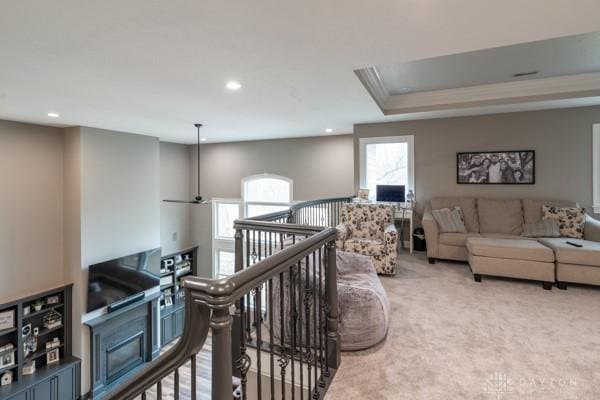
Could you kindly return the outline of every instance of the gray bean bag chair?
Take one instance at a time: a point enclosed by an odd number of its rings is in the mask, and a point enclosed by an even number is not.
[[[339,331],[341,342],[341,350],[346,351],[362,350],[374,346],[385,338],[389,324],[389,302],[386,293],[379,280],[371,257],[353,253],[336,251],[338,291],[339,323]],[[306,337],[306,310],[303,306],[305,293],[297,288],[294,295],[297,306],[297,310],[302,312],[303,326],[301,333],[297,323],[296,330],[296,341],[299,346],[300,342],[314,348],[314,314],[313,301],[317,301],[317,311],[320,306],[318,297],[310,296],[310,305],[309,316],[311,323],[308,344]],[[284,293],[285,337],[284,341],[287,346],[291,345],[292,320],[290,316],[290,280],[289,273],[285,272],[283,281]],[[273,279],[273,312],[274,316],[273,329],[276,342],[281,343],[281,324],[279,319],[280,299],[279,279]],[[306,263],[302,261],[299,272],[293,279],[300,279],[303,288],[306,281]],[[308,261],[308,272],[309,282],[313,283],[313,270],[312,259]],[[323,279],[321,288],[325,289],[325,284]],[[325,314],[321,313],[324,323]]]

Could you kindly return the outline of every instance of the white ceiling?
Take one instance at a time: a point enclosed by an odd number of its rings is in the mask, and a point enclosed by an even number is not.
[[[333,134],[352,132],[354,123],[388,121],[399,117],[385,117],[355,75],[353,70],[374,65],[385,65],[517,43],[600,30],[600,2],[596,0],[565,1],[561,0],[454,0],[376,0],[365,2],[341,0],[284,2],[280,1],[120,0],[88,0],[20,1],[0,0],[0,118],[44,124],[83,125],[153,135],[168,141],[190,143],[195,140],[194,122],[204,122],[203,134],[211,141],[221,141],[323,135],[325,128],[333,128]],[[230,79],[240,80],[244,87],[238,92],[227,92],[223,85]],[[59,120],[49,120],[47,112],[59,112]]]

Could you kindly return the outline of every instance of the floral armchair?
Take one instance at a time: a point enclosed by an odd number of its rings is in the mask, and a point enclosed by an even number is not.
[[[398,233],[393,222],[394,211],[391,206],[380,204],[353,204],[349,203],[342,206],[341,223],[336,227],[338,231],[336,243],[338,250],[372,256],[378,274],[394,275],[396,271]]]

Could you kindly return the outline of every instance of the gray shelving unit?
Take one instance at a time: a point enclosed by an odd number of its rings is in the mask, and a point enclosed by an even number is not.
[[[15,400],[76,400],[80,395],[80,360],[72,355],[72,285],[66,285],[8,302],[0,305],[0,312],[10,311],[14,313],[14,326],[0,331],[0,348],[11,343],[14,347],[14,363],[0,368],[0,378],[7,372],[12,372],[12,384],[0,386],[0,399]],[[51,315],[60,315],[60,322],[50,327],[44,325]],[[46,343],[57,337],[61,344],[51,349],[46,347]],[[48,362],[50,353],[58,352],[59,357],[57,362]],[[29,374],[25,372],[27,366],[35,362],[35,372]],[[36,342],[35,348],[25,349],[25,343]],[[41,304],[41,308],[37,311],[33,305],[37,303]],[[8,352],[4,351],[0,357],[6,356]],[[53,298],[54,302],[48,302]]]
[[[181,286],[181,279],[186,276],[197,276],[197,247],[193,247],[188,249],[167,255],[162,257],[161,264],[161,285],[160,312],[160,327],[161,347],[167,345],[182,334],[185,314],[185,305],[184,292]]]

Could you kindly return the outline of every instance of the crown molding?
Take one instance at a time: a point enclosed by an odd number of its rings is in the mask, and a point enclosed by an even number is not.
[[[389,115],[478,107],[484,106],[501,105],[600,96],[600,73],[591,73],[525,80],[458,88],[427,91],[395,95],[390,96],[375,66],[355,72],[359,77],[384,114]]]

